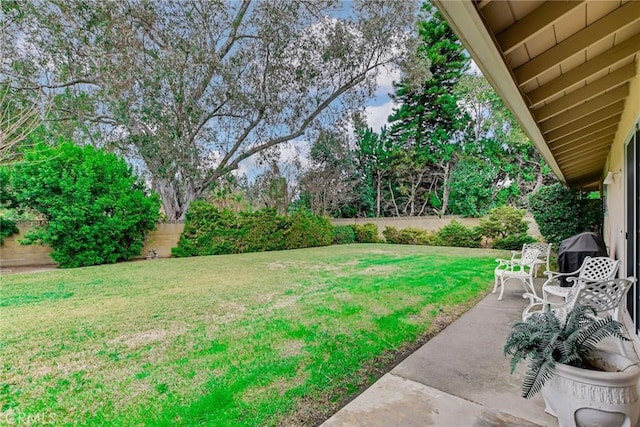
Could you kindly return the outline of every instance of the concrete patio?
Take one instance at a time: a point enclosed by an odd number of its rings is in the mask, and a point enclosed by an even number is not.
[[[520,390],[526,367],[523,363],[514,374],[510,375],[509,359],[503,355],[502,350],[511,325],[519,319],[527,301],[521,297],[523,289],[517,281],[507,284],[502,302],[497,300],[497,294],[491,294],[381,378],[376,383],[321,425],[325,427],[350,426],[404,426],[557,426],[557,419],[545,413],[542,397],[538,395],[528,401],[520,396]],[[540,289],[543,279],[537,279],[536,287]],[[612,348],[616,350],[615,343],[605,343]],[[627,353],[635,354],[630,344]]]

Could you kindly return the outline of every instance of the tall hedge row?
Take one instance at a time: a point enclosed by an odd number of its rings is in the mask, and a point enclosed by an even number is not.
[[[604,215],[603,210],[602,199],[584,199],[580,197],[579,191],[571,189],[561,184],[557,183],[552,185],[543,187],[529,196],[530,209],[539,227],[540,232],[548,242],[553,243],[555,248],[558,248],[561,241],[572,236],[583,232],[590,231],[601,233]]]
[[[333,227],[327,218],[319,217],[302,210],[290,216],[282,216],[272,209],[264,209],[253,212],[243,212],[237,213],[226,210],[220,210],[205,202],[198,201],[191,204],[186,220],[185,227],[177,247],[172,249],[172,254],[177,257],[241,253],[291,249],[330,245],[333,241]]]

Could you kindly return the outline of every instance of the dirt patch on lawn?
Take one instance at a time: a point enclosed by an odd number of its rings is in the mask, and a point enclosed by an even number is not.
[[[51,265],[33,266],[6,267],[0,268],[0,275],[9,274],[32,273],[42,272],[56,270],[58,265],[52,264]]]
[[[413,342],[407,344],[395,351],[391,350],[384,353],[369,364],[362,367],[354,377],[358,388],[357,392],[350,394],[344,385],[340,385],[326,393],[302,399],[298,403],[298,409],[277,424],[284,427],[294,427],[302,425],[317,426],[321,424],[342,408],[357,397],[381,377],[392,370],[397,365],[479,302],[486,295],[481,295],[477,298],[459,306],[440,308],[428,331]]]

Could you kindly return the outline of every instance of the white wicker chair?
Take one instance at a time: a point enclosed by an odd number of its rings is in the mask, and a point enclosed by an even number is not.
[[[600,281],[614,278],[621,262],[607,257],[586,257],[580,269],[569,273],[564,273],[545,271],[545,273],[548,277],[547,281],[543,284],[542,289],[543,299],[548,299],[549,295],[553,295],[564,298],[567,302],[571,287],[564,287],[560,286],[560,281],[563,277],[567,277],[567,281],[574,282],[572,288],[584,280],[593,281]]]
[[[502,300],[504,291],[505,283],[510,280],[515,279],[520,280],[523,284],[525,288],[525,292],[531,291],[535,295],[535,290],[533,284],[533,276],[535,264],[540,252],[533,248],[527,248],[522,252],[522,257],[510,260],[502,259],[495,259],[499,263],[494,272],[494,284],[493,293],[497,292],[498,280],[501,288],[498,300]]]
[[[521,251],[512,251],[512,260],[522,256],[522,255],[527,248],[537,249],[539,253],[534,266],[534,277],[538,277],[537,276],[538,265],[545,265],[546,269],[545,271],[549,271],[550,269],[549,263],[552,246],[553,245],[549,243],[536,242],[532,243],[524,244]]]
[[[530,293],[524,293],[523,298],[529,298],[529,304],[523,312],[522,317],[523,321],[535,313],[541,312],[545,310],[550,310],[562,321],[564,321],[569,311],[577,304],[589,305],[597,311],[598,315],[605,314],[609,314],[615,320],[622,322],[622,308],[626,301],[626,296],[636,279],[632,276],[625,279],[610,279],[591,281],[583,279],[574,286],[570,288],[567,297],[567,301],[561,302],[553,302]],[[617,339],[620,350],[624,354],[626,353],[623,345],[621,341]]]

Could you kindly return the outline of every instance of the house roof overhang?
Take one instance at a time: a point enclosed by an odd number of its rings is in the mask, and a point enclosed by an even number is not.
[[[435,4],[467,49],[470,55],[522,126],[559,180],[571,186],[589,189],[598,188],[604,175],[605,164],[629,93],[629,82],[638,72],[638,54],[640,50],[640,0],[634,0],[526,0],[434,0]]]

